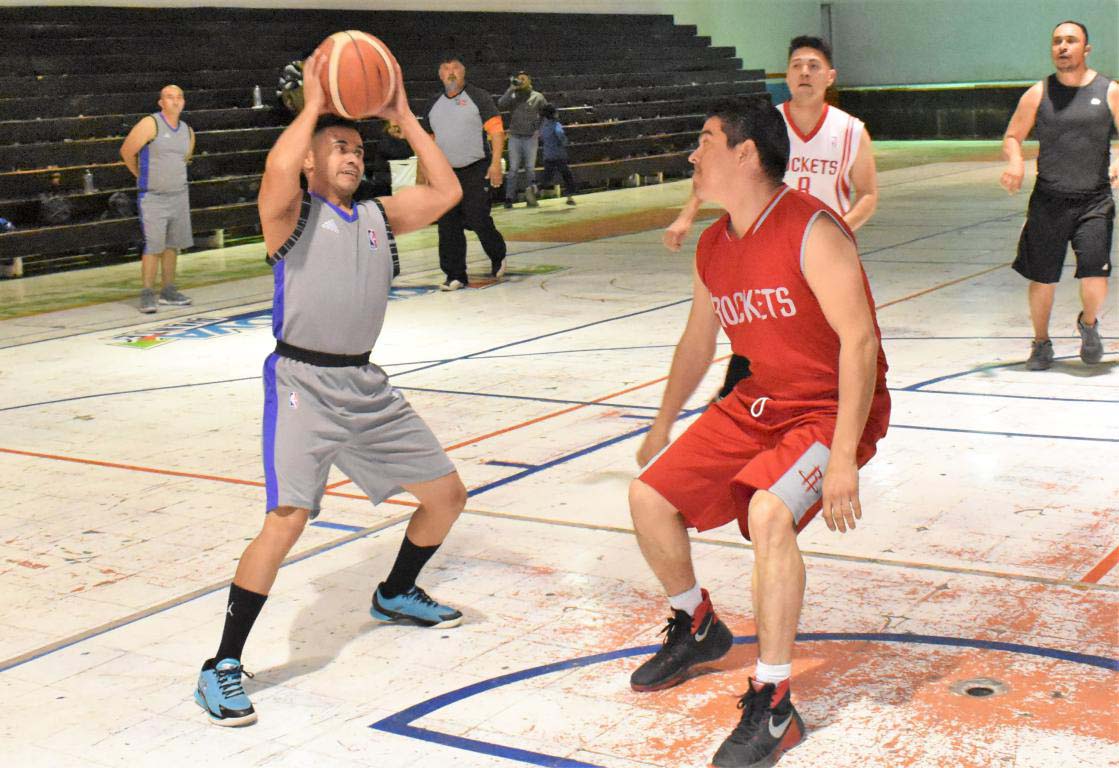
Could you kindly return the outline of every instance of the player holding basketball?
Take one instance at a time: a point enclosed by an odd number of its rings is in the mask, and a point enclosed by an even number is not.
[[[818,37],[798,36],[790,41],[786,81],[792,96],[778,108],[786,124],[790,144],[789,161],[783,180],[787,185],[818,198],[842,216],[849,229],[856,231],[872,217],[878,203],[878,184],[872,141],[862,121],[828,104],[824,98],[836,79],[830,44]],[[678,251],[692,225],[700,204],[694,193],[677,218],[663,233],[663,242],[671,251]],[[738,380],[749,373],[749,362],[735,355],[731,360],[720,396],[725,396]]]
[[[1020,189],[1025,174],[1021,145],[1035,125],[1039,147],[1036,184],[1029,201],[1026,224],[1021,232],[1014,269],[1029,281],[1028,300],[1034,335],[1026,369],[1047,370],[1055,359],[1048,328],[1056,288],[1070,241],[1076,256],[1082,310],[1075,323],[1081,338],[1080,358],[1087,364],[1099,363],[1104,352],[1097,319],[1106,299],[1116,205],[1110,187],[1119,186],[1119,152],[1109,161],[1109,141],[1112,128],[1119,130],[1119,85],[1086,66],[1090,48],[1086,26],[1074,21],[1064,21],[1053,30],[1050,50],[1057,72],[1032,86],[1022,97],[1005,133],[1003,148],[1008,164],[999,182],[1012,195]]]
[[[692,157],[694,194],[700,201],[718,204],[728,212],[701,235],[696,254],[692,308],[673,360],[660,410],[637,455],[644,470],[630,487],[630,508],[642,553],[667,592],[672,612],[662,649],[632,673],[630,686],[641,692],[680,684],[696,667],[724,656],[731,648],[732,634],[719,618],[693,571],[687,527],[707,530],[734,520],[754,545],[753,604],[760,650],[756,670],[740,703],[742,719],[714,756],[714,766],[767,766],[804,737],[804,726],[790,700],[791,662],[806,573],[795,535],[821,510],[829,529],[845,532],[861,517],[858,469],[870,459],[887,428],[890,406],[885,377],[887,368],[869,287],[848,225],[820,200],[782,184],[789,157],[789,140],[779,112],[765,103],[725,103],[709,114]],[[750,358],[754,370],[727,397],[712,405],[670,446],[670,428],[712,362],[720,326],[727,333],[735,353]]]
[[[462,613],[431,599],[414,580],[442,542],[465,504],[466,490],[434,435],[369,357],[383,323],[391,280],[399,269],[394,235],[425,227],[458,202],[462,190],[448,162],[409,109],[400,68],[396,65],[396,93],[379,117],[396,122],[426,170],[427,183],[384,198],[353,200],[364,169],[362,139],[353,123],[328,115],[323,86],[326,59],[315,53],[304,66],[304,108],[282,134],[268,155],[258,203],[264,240],[275,275],[273,330],[278,343],[264,365],[265,405],[263,447],[267,502],[262,532],[245,548],[231,586],[220,647],[202,667],[194,697],[218,726],[254,723],[257,715],[243,689],[241,659],[246,638],[272,586],[280,566],[309,520],[318,514],[330,466],[338,465],[376,504],[403,488],[419,500],[391,573],[373,592],[371,614],[378,621],[402,621],[441,628],[459,625]],[[308,192],[300,190],[300,173],[307,178]]]

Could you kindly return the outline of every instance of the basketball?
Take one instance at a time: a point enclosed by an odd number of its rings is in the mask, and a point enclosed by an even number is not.
[[[396,87],[396,60],[386,45],[376,37],[360,31],[348,30],[330,35],[317,49],[327,60],[327,69],[323,84],[331,111],[341,117],[354,120],[373,116],[385,107],[393,97]]]

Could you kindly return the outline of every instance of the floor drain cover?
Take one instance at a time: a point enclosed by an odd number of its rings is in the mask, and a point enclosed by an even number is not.
[[[1000,681],[989,678],[976,678],[956,682],[951,685],[951,691],[956,694],[976,698],[983,698],[1005,694],[1009,689],[1008,685]]]

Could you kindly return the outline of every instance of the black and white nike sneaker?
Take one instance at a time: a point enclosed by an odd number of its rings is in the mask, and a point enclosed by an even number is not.
[[[719,748],[711,763],[718,768],[768,768],[775,765],[784,754],[802,741],[805,734],[804,723],[792,704],[788,680],[778,686],[767,684],[757,687],[752,678],[748,690],[739,700],[738,707],[743,710],[740,722]]]
[[[700,671],[700,666],[722,659],[729,651],[733,643],[733,634],[715,613],[707,590],[703,588],[701,592],[703,600],[693,616],[682,610],[676,610],[662,632],[666,635],[661,647],[654,656],[639,667],[631,675],[631,688],[636,691],[657,691],[677,685]]]

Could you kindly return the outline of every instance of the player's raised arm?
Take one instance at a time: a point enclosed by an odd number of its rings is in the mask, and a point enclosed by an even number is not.
[[[304,63],[303,78],[304,107],[282,133],[268,154],[257,202],[266,249],[270,255],[280,248],[294,230],[297,223],[302,195],[300,181],[303,165],[310,150],[315,126],[319,117],[327,111],[326,95],[321,83],[326,61],[321,54],[315,53]]]

